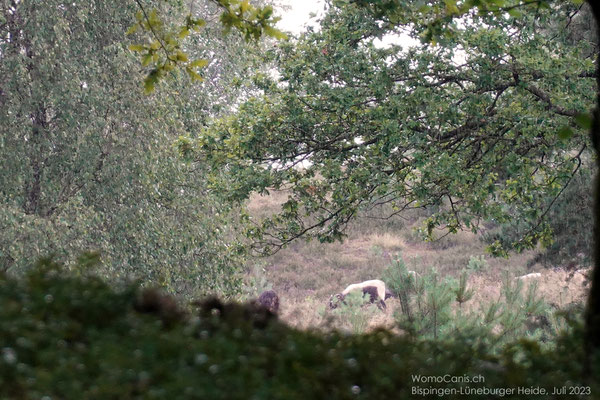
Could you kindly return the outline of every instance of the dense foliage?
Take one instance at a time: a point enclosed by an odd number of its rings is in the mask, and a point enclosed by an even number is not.
[[[547,213],[548,224],[553,233],[553,241],[545,248],[541,248],[536,256],[529,262],[533,264],[539,262],[548,268],[561,266],[569,269],[586,267],[592,264],[593,235],[592,230],[586,227],[593,218],[593,194],[590,190],[589,186],[592,181],[592,171],[585,169],[576,172],[569,184]],[[526,223],[521,220],[516,219],[500,225],[490,221],[486,230],[481,239],[489,244],[499,242],[506,246],[520,238],[528,228]]]
[[[551,233],[545,217],[557,197],[578,169],[590,167],[589,137],[585,128],[590,122],[585,116],[576,117],[590,109],[594,99],[594,43],[585,37],[574,42],[570,30],[565,28],[578,9],[569,2],[521,18],[485,16],[463,21],[465,25],[439,47],[426,44],[409,48],[376,45],[376,40],[386,34],[404,32],[418,36],[409,26],[386,26],[359,6],[330,7],[319,32],[308,32],[295,43],[283,44],[270,53],[280,75],[277,79],[265,76],[257,78],[265,94],[245,102],[236,114],[215,122],[199,141],[199,158],[230,172],[225,186],[233,199],[244,199],[251,191],[266,192],[270,187],[291,189],[291,195],[278,216],[264,221],[252,221],[248,233],[258,239],[261,250],[277,248],[302,235],[326,241],[341,237],[347,222],[359,212],[383,204],[392,204],[395,215],[408,208],[443,205],[423,224],[423,235],[435,238],[437,227],[448,233],[461,229],[478,231],[482,220],[493,220],[500,224],[518,217],[528,226],[523,235],[508,247],[521,249],[550,243]],[[490,250],[503,255],[506,248],[496,241]],[[571,138],[561,127],[572,126]]]
[[[170,299],[152,291],[139,292],[133,286],[116,291],[102,280],[87,274],[76,278],[50,261],[44,261],[22,278],[16,279],[0,274],[0,375],[0,392],[5,399],[45,398],[79,399],[86,398],[118,399],[149,398],[205,399],[209,398],[256,399],[383,399],[416,397],[415,390],[452,390],[457,389],[502,390],[506,398],[521,399],[531,397],[518,390],[543,387],[548,393],[567,385],[568,393],[552,396],[535,396],[541,399],[572,398],[571,387],[597,394],[600,389],[598,378],[587,383],[581,382],[581,365],[582,351],[579,325],[557,340],[555,349],[549,351],[528,340],[510,342],[501,353],[494,355],[480,338],[467,335],[436,341],[407,338],[382,331],[353,336],[333,332],[325,335],[291,329],[261,309],[247,305],[225,305],[215,300],[205,302],[199,316],[192,317],[178,312]],[[451,382],[415,382],[415,376],[458,378],[481,376],[485,380],[477,383]],[[489,394],[467,396],[456,392],[444,398],[490,398]]]
[[[135,55],[129,50],[125,33],[135,19],[136,4],[128,2],[88,0],[76,3],[54,0],[46,2],[1,0],[0,5],[0,232],[0,269],[20,273],[27,265],[27,259],[52,253],[61,260],[71,261],[82,251],[97,250],[104,264],[102,273],[111,279],[135,275],[178,292],[235,291],[239,286],[234,274],[240,264],[240,248],[233,236],[229,208],[210,190],[202,173],[204,166],[182,160],[174,141],[180,136],[200,130],[208,117],[223,111],[241,92],[230,82],[245,74],[255,48],[239,40],[224,39],[220,23],[206,25],[202,38],[192,38],[188,43],[188,53],[195,58],[212,51],[211,62],[202,72],[211,82],[203,87],[193,86],[187,77],[175,76],[161,86],[162,96],[145,96],[140,85],[143,75]],[[189,10],[169,5],[167,17],[178,18]],[[209,12],[211,6],[200,1],[195,9],[197,13]],[[164,2],[144,2],[149,6],[163,7]]]
[[[571,268],[575,265],[588,266],[592,264],[593,245],[594,241],[592,230],[585,228],[593,218],[592,212],[593,208],[593,195],[588,188],[593,179],[589,171],[582,171],[573,177],[572,181],[556,204],[548,214],[550,225],[555,234],[555,238],[552,244],[540,254],[536,261],[540,261],[546,265],[563,265]]]
[[[184,70],[193,81],[202,81],[202,69],[209,64],[210,60],[203,58],[190,59],[190,55],[184,41],[192,31],[206,33],[204,29],[207,23],[206,16],[217,14],[216,7],[221,13],[219,20],[227,33],[233,28],[242,33],[246,41],[259,38],[264,35],[280,39],[286,38],[285,34],[273,26],[280,18],[274,16],[273,6],[256,7],[247,0],[211,0],[203,1],[198,4],[193,0],[189,1],[189,13],[181,25],[165,23],[159,12],[155,8],[149,9],[148,4],[144,5],[145,1],[134,0],[140,10],[136,14],[136,22],[127,30],[127,34],[132,34],[140,30],[147,31],[148,39],[141,43],[133,44],[128,47],[132,50],[141,53],[141,62],[143,67],[148,67],[148,73],[144,81],[144,87],[146,94],[154,91],[156,84],[170,72],[179,67]],[[196,8],[201,8],[205,11],[212,8],[211,12],[197,13]]]
[[[403,17],[361,1],[330,9],[320,32],[309,32],[296,42],[284,43],[265,55],[277,66],[279,78],[262,73],[240,85],[249,68],[250,48],[221,38],[222,25],[240,28],[248,36],[258,36],[269,26],[271,14],[240,0],[207,2],[193,13],[176,6],[182,1],[122,1],[0,0],[0,325],[0,394],[8,398],[311,398],[407,398],[422,390],[465,388],[464,382],[415,384],[414,376],[460,377],[482,375],[486,383],[475,386],[502,397],[525,398],[527,388],[566,389],[552,398],[572,398],[572,394],[597,394],[600,386],[597,375],[583,382],[585,354],[579,321],[544,345],[519,337],[513,328],[501,332],[504,348],[494,348],[497,332],[490,326],[462,331],[454,322],[448,306],[453,297],[462,304],[469,295],[464,279],[453,287],[433,278],[414,285],[415,298],[403,294],[403,311],[420,302],[424,306],[397,317],[413,335],[399,336],[383,331],[354,336],[295,331],[255,305],[225,305],[217,300],[205,301],[197,316],[186,315],[169,296],[131,286],[113,289],[119,278],[135,276],[187,295],[210,290],[228,293],[240,287],[235,275],[243,250],[232,234],[236,223],[225,200],[243,201],[253,192],[289,186],[291,195],[278,216],[258,222],[242,216],[262,252],[277,248],[302,235],[328,241],[341,237],[347,222],[360,211],[391,203],[394,215],[414,206],[435,209],[422,230],[431,239],[435,228],[479,230],[481,220],[503,224],[518,216],[525,226],[511,242],[494,241],[491,249],[497,253],[550,243],[551,228],[547,222],[559,197],[571,196],[569,184],[590,171],[588,127],[596,42],[572,29],[583,11],[571,3],[557,2],[515,20],[515,12],[473,15],[437,45],[377,47],[375,39],[406,29],[411,36],[437,37],[431,24],[402,26]],[[506,284],[503,328],[539,311],[534,295],[523,297],[516,288]],[[216,3],[230,8],[223,19],[181,46],[186,30],[156,32],[171,20],[187,19],[185,29],[195,28]],[[184,75],[160,81],[180,61],[194,80],[200,66],[211,83],[198,93]],[[98,254],[62,266],[47,260],[30,269],[29,260],[51,252],[64,262],[91,248]],[[220,113],[245,96],[237,88],[257,84],[263,93],[245,102],[232,117]],[[450,20],[477,3],[448,0],[443,8]],[[139,41],[151,31],[150,43],[128,47],[123,38],[127,29]],[[162,97],[144,97],[139,84],[146,76],[146,92],[159,88]],[[597,308],[590,307],[588,327],[599,328]],[[248,25],[244,13],[260,10],[257,26]],[[211,117],[222,117],[198,135]],[[142,71],[132,50],[142,52]],[[463,398],[465,393],[453,392],[446,397]]]

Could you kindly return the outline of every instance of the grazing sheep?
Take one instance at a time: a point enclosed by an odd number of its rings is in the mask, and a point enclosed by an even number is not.
[[[526,275],[520,276],[515,278],[515,280],[520,280],[524,281],[532,279],[536,279],[541,278],[541,273],[531,273]]]
[[[383,299],[385,296],[385,283],[379,279],[371,280],[365,281],[361,283],[348,285],[341,294],[347,295],[351,291],[358,289],[362,289],[368,287],[375,287],[378,296]]]
[[[378,302],[377,305],[383,311],[386,307],[384,300],[385,299],[392,296],[391,292],[386,292],[385,283],[380,280],[369,280],[361,283],[348,285],[342,292],[331,297],[329,305],[331,309],[337,308],[339,301],[343,302],[346,295],[352,291],[361,290],[363,295],[368,294],[370,303]]]
[[[257,301],[261,305],[270,311],[274,314],[277,314],[279,307],[279,299],[276,293],[272,290],[267,290],[260,295]]]

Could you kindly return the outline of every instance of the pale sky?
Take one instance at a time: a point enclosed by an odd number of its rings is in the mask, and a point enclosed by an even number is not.
[[[277,23],[277,27],[285,31],[289,31],[296,35],[304,31],[306,25],[317,26],[316,20],[324,14],[324,10],[325,0],[279,0],[282,5],[290,8],[286,10],[279,9],[278,14],[283,18]],[[405,48],[411,45],[419,45],[417,41],[405,35],[385,35],[382,40],[376,39],[374,44],[379,47],[383,47],[392,44],[397,44],[401,45]],[[310,19],[310,13],[314,13],[318,16]]]
[[[304,27],[308,23],[311,25],[316,26],[315,18],[312,19],[312,24],[309,15],[311,12],[322,16],[324,9],[324,0],[281,0],[281,3],[285,6],[291,7],[290,9],[285,11],[278,11],[283,18],[276,24],[280,29],[291,32],[294,34],[298,34],[304,31]]]

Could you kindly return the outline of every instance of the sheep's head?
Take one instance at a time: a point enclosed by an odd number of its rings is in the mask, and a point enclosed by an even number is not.
[[[343,294],[339,293],[337,294],[332,295],[329,301],[329,308],[331,309],[335,309],[340,305],[338,304],[343,303],[345,297]]]
[[[389,299],[390,298],[397,298],[398,296],[393,292],[387,289],[386,288],[385,296],[385,300]]]

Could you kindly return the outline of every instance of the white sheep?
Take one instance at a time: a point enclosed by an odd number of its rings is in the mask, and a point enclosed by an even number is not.
[[[383,281],[375,279],[376,280],[370,280],[355,284],[348,285],[342,292],[331,297],[330,302],[330,308],[337,308],[337,302],[339,301],[343,302],[346,295],[351,292],[357,290],[361,290],[363,294],[368,294],[371,304],[378,300],[378,306],[381,310],[386,308],[384,300],[389,297],[392,296],[390,292],[386,292],[385,284]],[[338,299],[338,301],[334,301],[334,297]]]
[[[343,295],[347,295],[350,292],[357,289],[363,289],[369,287],[375,287],[377,291],[377,295],[382,299],[385,298],[385,283],[380,280],[377,279],[365,281],[361,283],[348,285],[342,292]]]
[[[541,273],[529,273],[531,274],[522,275],[524,276],[515,277],[515,280],[520,280],[524,281],[532,279],[536,279],[541,278]]]

